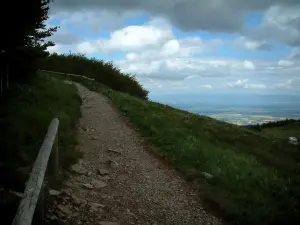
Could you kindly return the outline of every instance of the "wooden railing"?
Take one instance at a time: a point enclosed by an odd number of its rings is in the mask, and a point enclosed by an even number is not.
[[[48,165],[49,158],[52,151],[52,170],[55,176],[57,176],[59,168],[58,147],[58,134],[59,120],[56,118],[51,121],[51,122],[48,128],[48,131],[45,137],[35,162],[33,166],[32,171],[26,185],[23,196],[21,200],[16,214],[12,224],[15,225],[31,225],[33,221],[34,215],[37,215],[38,224],[42,224],[43,218],[43,209],[44,205],[43,201],[44,197],[44,181],[45,175]]]
[[[65,76],[66,79],[68,79],[73,76],[74,77],[80,77],[88,80],[95,81],[95,79],[87,77],[82,75],[76,74],[65,73],[52,71],[44,70],[40,70],[38,71],[46,72],[50,73],[57,74],[64,76]]]

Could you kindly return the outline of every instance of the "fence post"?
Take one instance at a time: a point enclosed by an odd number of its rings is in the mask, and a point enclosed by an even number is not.
[[[33,221],[33,225],[43,225],[44,221],[44,194],[45,186],[44,182],[43,182],[40,193],[37,204],[35,212]]]
[[[53,163],[52,161],[53,171],[54,176],[57,180],[58,177],[59,171],[59,157],[58,140],[58,132],[57,134],[54,145],[54,149],[52,151],[52,157]]]
[[[6,89],[9,89],[9,66],[7,63],[6,74]]]
[[[43,202],[44,198],[44,180],[49,158],[56,138],[59,124],[59,120],[56,118],[51,121],[51,122],[48,128],[48,131],[45,137],[34,164],[32,170],[31,174],[27,182],[22,199],[21,200],[16,214],[12,224],[15,225],[28,225],[32,224],[33,215],[35,215],[36,220],[42,220],[43,216],[44,204]],[[36,209],[40,213],[36,212],[36,214],[35,213]],[[43,223],[40,221],[39,225]],[[37,207],[38,201],[39,203]]]
[[[2,75],[0,73],[0,78],[1,76],[0,80],[1,78],[1,83],[0,86],[1,84],[0,90],[1,88],[1,93],[3,93],[3,84]]]

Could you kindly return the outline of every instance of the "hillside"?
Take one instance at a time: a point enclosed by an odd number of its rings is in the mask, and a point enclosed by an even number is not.
[[[37,75],[28,84],[12,84],[9,91],[6,92],[5,96],[2,95],[0,109],[0,124],[1,130],[0,141],[1,145],[0,150],[0,209],[3,214],[1,224],[10,224],[15,214],[20,199],[16,199],[6,193],[5,190],[9,190],[23,192],[25,182],[28,178],[32,165],[36,159],[37,153],[40,148],[47,131],[48,126],[53,118],[57,117],[60,121],[58,139],[59,137],[60,167],[67,168],[76,161],[81,154],[74,149],[77,141],[75,135],[74,128],[80,116],[80,110],[81,100],[76,91],[75,87],[53,77],[42,75]]]
[[[287,124],[283,126],[274,127],[264,128],[263,129],[263,133],[264,133],[268,135],[272,135],[276,137],[281,138],[287,139],[289,137],[295,137],[300,138],[300,122],[296,122],[292,124]]]
[[[55,220],[45,221],[50,225],[54,222],[61,225],[78,224],[128,225],[133,224],[180,224],[197,225],[202,224],[223,225],[222,220],[211,212],[204,209],[202,201],[198,201],[198,194],[173,167],[166,165],[164,161],[154,156],[142,137],[132,127],[127,125],[122,116],[103,94],[90,91],[82,85],[75,84],[82,99],[81,110],[82,114],[77,131],[78,144],[77,148],[84,154],[77,164],[71,167],[68,178],[57,191],[62,193],[57,196],[50,196],[49,207],[45,217],[50,218],[54,216]]]
[[[203,197],[220,212],[225,215],[229,220],[236,221],[242,224],[298,224],[300,220],[299,213],[299,201],[300,191],[298,187],[300,183],[298,163],[300,158],[300,154],[295,147],[289,144],[284,140],[270,137],[256,132],[207,117],[201,116],[172,108],[168,106],[136,98],[124,93],[118,92],[105,88],[101,85],[84,80],[79,81],[93,90],[105,94],[129,120],[132,125],[154,146],[156,151],[186,175],[189,179],[198,181],[201,187],[200,191]]]

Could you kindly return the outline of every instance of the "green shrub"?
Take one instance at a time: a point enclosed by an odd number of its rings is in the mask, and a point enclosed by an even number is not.
[[[148,91],[140,85],[134,76],[129,74],[125,74],[120,71],[120,69],[114,66],[112,62],[104,62],[103,60],[99,60],[95,58],[90,59],[85,56],[81,54],[59,55],[54,53],[45,59],[42,65],[41,69],[53,71],[66,73],[70,73],[82,75],[95,79],[99,82],[113,89],[114,90],[124,92],[129,94],[143,99],[147,99]]]

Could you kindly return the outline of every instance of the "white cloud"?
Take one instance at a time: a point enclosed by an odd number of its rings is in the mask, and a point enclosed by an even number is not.
[[[78,45],[77,50],[80,52],[86,50],[82,53],[93,53],[103,51],[107,52],[116,51],[138,51],[144,49],[144,48],[160,46],[164,43],[172,38],[173,34],[171,29],[162,29],[148,24],[140,26],[128,26],[119,30],[112,32],[109,39],[100,39],[89,41],[83,43]]]
[[[211,89],[213,87],[211,85],[207,84],[205,85],[200,86],[203,88]]]
[[[147,23],[143,25],[128,26],[121,29],[115,31],[111,33],[108,39],[103,38],[94,40],[86,41],[84,43],[80,43],[77,47],[77,52],[88,53],[104,52],[125,51],[141,51],[147,48],[161,48],[163,45],[163,50],[162,54],[169,54],[176,53],[179,47],[179,43],[176,39],[172,40],[174,36],[171,27],[154,27],[151,23]],[[132,52],[127,56],[132,58]]]
[[[47,52],[48,51],[51,53],[67,53],[75,49],[75,46],[74,45],[70,45],[56,44],[55,46],[51,46],[47,48]]]
[[[232,88],[242,88],[259,89],[264,89],[268,87],[264,84],[256,84],[250,83],[249,85],[249,79],[240,79],[232,83],[228,83],[228,86]]]
[[[283,82],[275,84],[274,87],[285,88],[289,89],[294,88],[300,88],[300,77],[297,77],[295,76]]]
[[[279,66],[288,67],[293,65],[294,63],[292,61],[286,60],[279,60],[278,63]]]
[[[268,87],[264,84],[248,84],[248,88],[261,89],[265,89]]]
[[[130,52],[131,53],[127,53],[125,56],[125,60],[126,59],[130,61],[137,60],[138,55],[136,53]]]
[[[169,57],[167,56],[177,55],[179,53],[180,49],[180,45],[178,41],[174,39],[172,40],[170,40],[165,43],[162,47],[161,52],[160,52],[163,57]]]
[[[60,45],[56,44],[55,46],[51,46],[47,48],[47,51],[51,53],[59,53],[61,49]]]
[[[132,51],[126,55],[126,58],[131,60],[152,59],[175,57],[189,57],[196,53],[213,51],[214,48],[223,44],[221,39],[204,40],[199,37],[189,37],[178,39],[175,37],[170,27],[166,28],[157,27],[147,24],[143,25],[137,26],[129,26],[116,31],[112,32],[109,39],[101,39],[86,41],[77,45],[77,51],[83,53],[112,52],[123,51],[127,52]]]
[[[110,41],[103,40],[103,49],[107,48],[109,50],[116,50],[127,51],[138,50],[145,47],[153,45],[159,45],[172,38],[173,34],[171,29],[162,29],[152,26],[146,25],[144,26],[129,26],[117,31],[113,32],[110,36]]]
[[[241,79],[237,80],[236,82],[232,83],[228,83],[228,86],[231,87],[246,87],[248,80],[248,79],[239,80]]]
[[[184,80],[188,80],[193,78],[197,76],[190,75],[186,77],[185,76]]]
[[[91,43],[86,41],[87,42],[83,42],[77,45],[77,51],[81,53],[87,54],[91,54],[96,52],[97,50]]]
[[[255,69],[255,65],[253,64],[254,63],[248,60],[245,60],[244,63],[244,68],[250,70],[254,70]]]
[[[244,36],[242,36],[234,40],[233,44],[237,47],[242,49],[254,51],[255,50],[271,50],[271,45],[267,43],[268,42],[264,40],[262,41],[251,40],[251,39]]]

